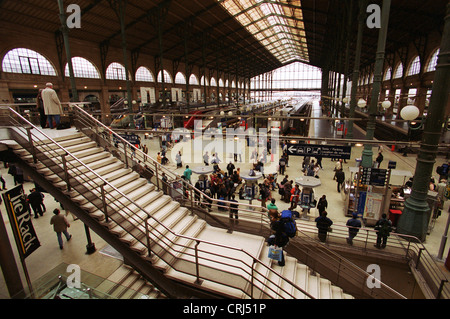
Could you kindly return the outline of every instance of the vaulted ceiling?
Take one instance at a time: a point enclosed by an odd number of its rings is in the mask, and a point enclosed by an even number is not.
[[[350,58],[352,64],[356,37],[358,0],[155,0],[65,0],[63,5],[76,4],[81,8],[81,28],[70,30],[69,37],[87,40],[93,43],[121,47],[122,43],[119,6],[124,5],[124,27],[126,34],[127,48],[130,52],[141,53],[214,69],[248,78],[273,70],[291,62],[298,61],[324,68],[337,59],[337,54],[345,49],[347,35],[350,42]],[[386,53],[393,52],[434,31],[441,32],[448,0],[392,0]],[[0,0],[0,21],[6,21],[53,33],[57,32],[61,26],[59,14],[58,0]],[[375,59],[378,30],[365,28],[361,64],[370,65]],[[382,5],[380,0],[369,2]]]

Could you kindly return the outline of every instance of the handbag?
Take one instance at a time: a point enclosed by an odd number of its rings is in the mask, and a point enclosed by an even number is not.
[[[278,261],[280,261],[282,260],[282,256],[283,252],[282,248],[273,246],[271,246],[269,247],[268,258]]]

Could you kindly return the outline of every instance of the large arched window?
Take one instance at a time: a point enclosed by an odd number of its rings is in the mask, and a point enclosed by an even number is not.
[[[192,85],[199,85],[199,82],[197,76],[193,74],[192,73],[189,79],[189,84]]]
[[[24,48],[15,48],[17,49],[10,50],[5,56],[2,62],[2,66],[3,72],[15,73],[30,74],[53,76],[56,76],[56,72],[55,69],[48,59],[43,56],[35,51]]]
[[[106,71],[106,79],[111,80],[126,80],[126,74],[125,67],[121,64],[116,62],[112,62],[108,67]]]
[[[97,69],[91,62],[84,58],[80,57],[73,57],[72,60],[74,75],[77,78],[85,78],[100,79],[100,75]],[[65,76],[68,77],[70,76],[68,64],[66,64],[65,71]]]
[[[437,49],[433,54],[430,59],[428,63],[426,68],[426,72],[432,72],[436,70],[436,66],[437,64],[438,58],[440,51],[440,49]]]
[[[421,63],[419,55],[418,57],[417,55],[411,63],[408,70],[407,75],[408,76],[410,76],[415,75],[420,73]]]
[[[212,87],[216,87],[217,85],[217,83],[214,77],[212,77],[210,81],[210,86]]]
[[[178,84],[186,84],[186,78],[184,74],[180,72],[178,72],[175,77],[175,83]]]
[[[384,76],[383,80],[386,81],[390,80],[392,76],[392,69],[390,66],[386,71],[384,75]]]
[[[166,70],[164,70],[164,83],[173,83],[172,78],[170,75],[170,73]],[[161,71],[158,73],[157,80],[160,83],[162,83],[162,80]]]
[[[202,86],[206,85],[207,87],[209,84],[207,77],[206,79],[206,84],[205,81],[205,76],[203,76],[202,75],[201,80],[200,82]]]
[[[403,64],[401,63],[399,63],[395,69],[394,74],[394,79],[401,78],[403,77]]]
[[[137,69],[139,70],[136,71],[136,75],[135,77],[136,81],[145,82],[154,82],[154,77],[150,70],[143,66]]]
[[[219,87],[224,87],[224,83],[222,79],[220,77],[219,82]]]

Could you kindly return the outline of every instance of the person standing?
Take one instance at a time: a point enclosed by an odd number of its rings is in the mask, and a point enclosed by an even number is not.
[[[60,249],[63,249],[63,245],[62,234],[64,234],[68,242],[72,237],[72,235],[68,233],[67,229],[71,226],[70,225],[66,217],[66,216],[60,214],[60,210],[56,208],[53,212],[54,214],[50,221],[50,224],[53,225],[54,231],[56,232],[59,245]]]
[[[382,214],[382,218],[378,220],[376,224],[374,229],[377,231],[377,241],[375,247],[378,248],[385,248],[387,243],[387,238],[392,230],[392,223],[391,221],[387,219],[387,215],[386,214]]]
[[[350,237],[346,238],[348,244],[351,245],[353,244],[353,238],[358,234],[359,230],[361,227],[361,222],[358,218],[358,217],[357,213],[353,213],[352,216],[352,218],[347,221],[346,226],[350,227],[348,229],[349,236]]]
[[[39,112],[40,118],[40,124],[42,128],[46,128],[46,126],[47,118],[45,113],[43,100],[42,97],[42,93],[43,89],[40,89],[36,99],[37,105],[37,111]]]
[[[53,83],[47,83],[45,89],[41,92],[44,107],[44,111],[47,116],[48,121],[50,129],[55,128],[53,124],[53,119],[58,127],[60,123],[60,119],[63,112],[61,104],[59,99],[53,87]]]
[[[235,200],[235,196],[234,193],[231,197],[229,207],[229,214],[230,222],[233,223],[238,224],[238,216],[239,208],[238,210],[239,205],[237,200]],[[235,219],[235,221],[233,221],[233,216]]]
[[[316,225],[318,229],[318,236],[320,240],[320,241],[325,242],[326,240],[328,231],[330,231],[330,227],[331,227],[333,223],[331,219],[327,217],[327,213],[325,210],[320,216],[315,219]]]
[[[180,150],[176,155],[175,159],[177,166],[177,168],[181,168],[182,167],[182,163],[181,152]]]
[[[190,183],[188,184],[192,184],[191,180],[192,172],[192,171],[189,167],[189,165],[186,165],[186,168],[183,174],[183,176],[186,178],[184,179]]]

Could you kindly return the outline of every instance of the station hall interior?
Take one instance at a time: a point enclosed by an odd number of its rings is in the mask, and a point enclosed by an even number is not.
[[[450,186],[448,178],[450,161],[450,2],[446,0],[421,1],[417,0],[165,0],[149,1],[127,0],[0,0],[0,180],[2,184],[0,232],[0,299],[226,299],[251,300],[288,299],[450,299],[450,244],[447,240],[450,222]],[[275,225],[286,226],[285,214],[291,215],[296,234],[289,237]],[[70,224],[66,233],[54,225],[56,219]],[[391,230],[382,236],[382,220]],[[60,111],[48,111],[53,104],[60,105]],[[32,200],[37,196],[43,201],[38,205]]]

